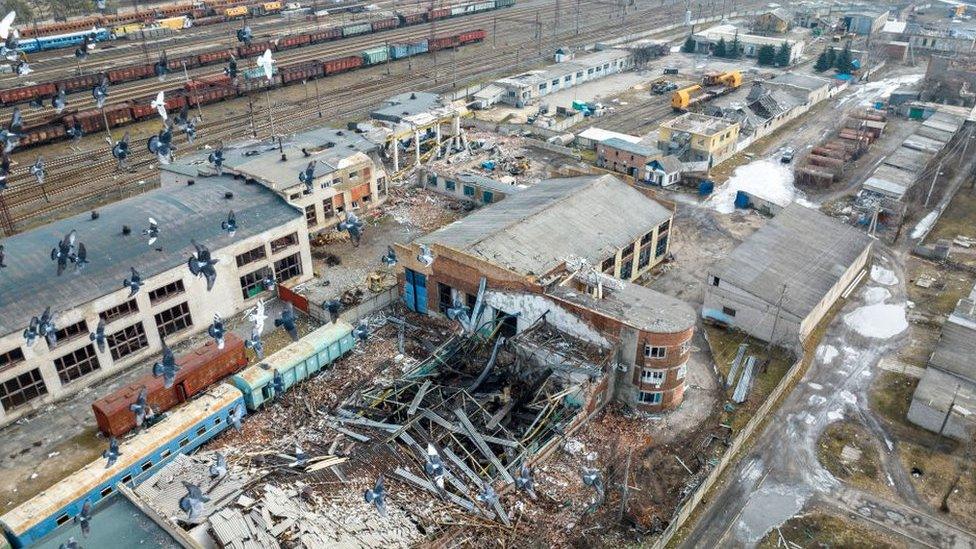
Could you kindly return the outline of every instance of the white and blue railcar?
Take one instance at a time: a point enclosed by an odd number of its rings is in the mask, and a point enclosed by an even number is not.
[[[90,30],[32,38],[21,39],[18,44],[18,49],[26,53],[32,53],[76,46],[84,42],[86,36],[91,36],[94,42],[108,41],[112,36],[108,29],[102,28],[94,28]]]

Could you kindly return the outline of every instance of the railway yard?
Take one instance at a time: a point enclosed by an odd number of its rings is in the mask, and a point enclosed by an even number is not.
[[[0,32],[10,69],[0,71],[0,372],[0,549],[80,547],[286,548],[351,547],[768,547],[976,547],[974,454],[976,369],[966,356],[973,336],[972,190],[976,163],[968,147],[976,136],[976,32],[963,5],[936,9],[907,1],[878,3],[636,0],[495,0],[429,3],[202,1],[73,12],[62,21],[13,21],[20,35]],[[926,38],[946,29],[958,44],[948,62]]]

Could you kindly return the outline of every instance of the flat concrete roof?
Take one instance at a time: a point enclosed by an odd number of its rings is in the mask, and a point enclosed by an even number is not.
[[[406,92],[394,96],[388,99],[379,107],[370,113],[370,118],[388,121],[396,123],[407,117],[429,112],[434,109],[445,106],[440,95],[427,92]]]
[[[657,333],[677,333],[693,327],[696,321],[696,313],[687,303],[654,290],[624,281],[621,288],[613,290],[605,289],[602,300],[595,298],[587,293],[560,286],[547,290],[547,294],[613,318],[620,319],[624,323],[640,330]]]
[[[689,112],[682,115],[669,121],[664,122],[662,126],[673,130],[708,136],[723,132],[732,127],[734,123],[719,117],[708,116],[696,113]]]

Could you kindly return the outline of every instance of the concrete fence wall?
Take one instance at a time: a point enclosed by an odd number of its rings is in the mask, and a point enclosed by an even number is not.
[[[704,497],[716,483],[727,467],[740,459],[737,455],[751,437],[778,403],[780,398],[786,394],[799,380],[803,373],[802,356],[790,369],[770,395],[763,403],[743,429],[736,434],[729,447],[720,460],[694,492],[683,502],[678,507],[668,527],[660,537],[652,544],[652,549],[662,549],[666,547],[676,533],[696,510]]]
[[[375,294],[373,294],[356,305],[342,310],[339,315],[341,319],[354,325],[364,318],[377,312],[389,306],[398,299],[398,290],[397,285]],[[315,303],[308,300],[308,314],[317,320],[327,323],[331,321],[328,311],[323,308],[321,303]]]

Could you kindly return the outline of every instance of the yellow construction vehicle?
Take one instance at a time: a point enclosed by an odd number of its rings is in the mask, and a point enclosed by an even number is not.
[[[738,71],[726,71],[706,74],[703,78],[701,84],[694,84],[678,90],[673,93],[671,103],[674,110],[679,111],[687,111],[691,105],[700,102],[706,101],[718,96],[728,93],[742,86],[742,74]]]
[[[707,73],[703,78],[702,84],[705,86],[725,86],[733,90],[741,86],[742,82],[742,74],[738,71],[726,71],[724,72]]]
[[[683,111],[688,109],[688,108],[696,98],[696,97],[702,93],[703,89],[701,85],[695,84],[690,86],[677,90],[672,94],[671,102],[673,109]]]

